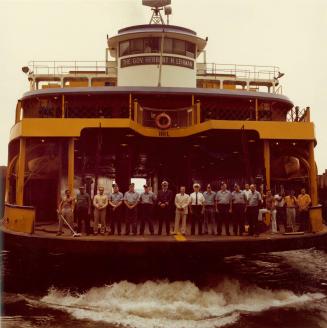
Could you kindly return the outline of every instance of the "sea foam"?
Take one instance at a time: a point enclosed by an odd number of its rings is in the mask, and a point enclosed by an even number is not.
[[[263,311],[274,307],[297,306],[309,301],[324,298],[325,295],[318,293],[308,293],[301,295],[296,295],[292,291],[282,290],[274,291],[254,286],[243,286],[237,280],[225,279],[214,288],[201,290],[193,283],[189,281],[179,281],[175,282],[163,281],[148,281],[144,283],[135,284],[127,281],[122,281],[109,286],[93,288],[82,294],[73,294],[68,291],[63,291],[51,288],[46,296],[41,299],[41,303],[50,307],[65,310],[77,319],[86,319],[94,321],[102,321],[112,325],[142,328],[159,328],[163,327],[190,328],[204,328],[221,327],[237,321],[242,313]]]

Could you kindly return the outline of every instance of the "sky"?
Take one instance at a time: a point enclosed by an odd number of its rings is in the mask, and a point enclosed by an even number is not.
[[[169,23],[194,29],[200,37],[208,37],[207,54],[207,62],[218,63],[278,66],[285,75],[281,80],[284,95],[288,96],[300,108],[311,106],[311,118],[315,123],[318,146],[314,149],[319,173],[324,172],[327,167],[327,40],[327,0],[203,0],[199,1],[172,0],[173,14]],[[0,165],[7,165],[7,147],[10,129],[14,122],[16,102],[29,88],[26,76],[20,69],[31,60],[105,60],[106,35],[112,36],[116,34],[118,29],[127,26],[148,23],[150,18],[150,10],[142,5],[140,0],[0,0],[0,63],[1,67],[0,88]]]

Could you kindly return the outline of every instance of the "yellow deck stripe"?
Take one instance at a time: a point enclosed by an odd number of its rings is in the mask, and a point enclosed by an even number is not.
[[[174,236],[177,241],[186,241],[187,240],[184,235],[180,234],[178,234]]]

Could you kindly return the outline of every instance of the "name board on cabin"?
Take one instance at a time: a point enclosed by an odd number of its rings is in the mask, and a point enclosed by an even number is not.
[[[135,56],[137,57],[132,57],[121,59],[121,68],[130,67],[128,66],[147,65],[159,65],[160,63],[160,56]],[[192,60],[187,59],[179,57],[166,56],[162,56],[162,64],[165,65],[170,65],[188,68],[190,69],[194,69],[194,61]]]

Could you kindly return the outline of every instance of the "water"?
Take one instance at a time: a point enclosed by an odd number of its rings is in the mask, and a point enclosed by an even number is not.
[[[128,259],[113,261],[104,258],[98,259],[83,259],[52,256],[41,258],[34,254],[25,254],[23,258],[6,251],[2,252],[2,327],[7,328],[53,327],[58,328],[74,327],[89,328],[127,327],[150,328],[175,327],[180,328],[211,328],[215,327],[252,328],[300,327],[307,328],[327,328],[327,252],[323,250],[310,249],[306,250],[230,257],[222,259],[214,259],[209,263],[202,263],[201,260],[189,258],[184,261],[175,258],[172,253],[169,260],[156,260],[132,261]]]

